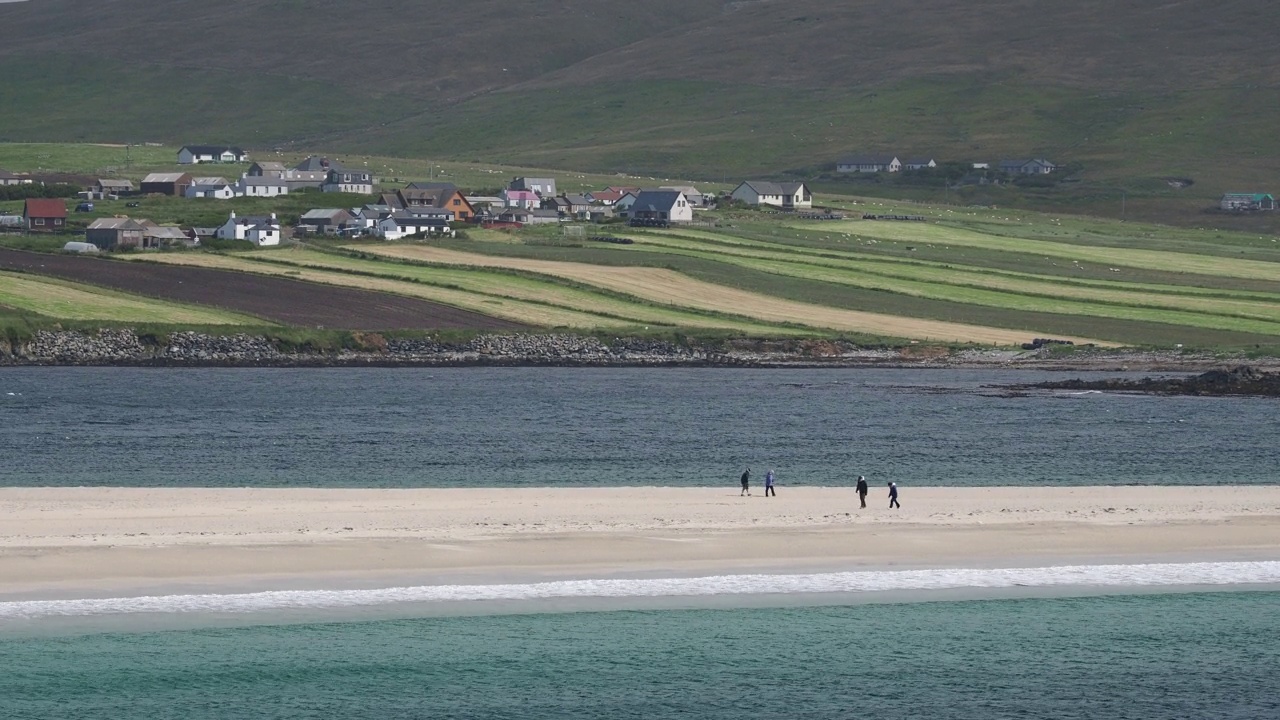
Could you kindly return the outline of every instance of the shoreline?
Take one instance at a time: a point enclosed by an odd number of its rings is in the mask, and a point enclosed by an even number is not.
[[[301,347],[262,334],[212,335],[189,331],[158,335],[125,328],[103,328],[94,333],[74,330],[39,330],[29,341],[0,340],[0,367],[204,367],[227,368],[425,367],[743,368],[818,369],[880,368],[893,369],[984,369],[1193,373],[1231,366],[1247,366],[1262,370],[1280,370],[1280,358],[1249,358],[1167,350],[1080,348],[1065,353],[1060,346],[1043,345],[1026,349],[964,348],[915,344],[898,347],[856,345],[848,341],[804,340],[774,341],[737,339],[678,342],[624,336],[605,341],[591,334],[480,335],[466,341],[440,341],[430,338],[388,338],[376,333],[350,333],[354,347],[333,348]]]
[[[851,488],[782,487],[778,498],[740,497],[734,488],[584,488],[379,490],[0,488],[0,601],[52,597],[69,598],[168,591],[209,592],[446,584],[482,584],[596,578],[669,578],[748,573],[777,574],[945,568],[1043,567],[1074,564],[1280,560],[1280,486],[1029,488],[904,488],[901,514],[879,507],[879,491],[861,512]]]

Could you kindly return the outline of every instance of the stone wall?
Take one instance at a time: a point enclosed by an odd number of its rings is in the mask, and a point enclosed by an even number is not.
[[[127,329],[103,329],[95,332],[67,331],[38,331],[30,341],[15,348],[0,348],[0,364],[17,365],[164,365],[189,366],[410,365],[524,364],[591,365],[706,364],[711,356],[707,352],[666,342],[624,337],[606,343],[595,337],[566,334],[523,335],[481,335],[462,343],[448,343],[429,338],[400,339],[369,335],[359,337],[365,349],[322,350],[295,347],[264,336],[240,334],[222,336],[193,332],[179,332],[161,337],[142,335]]]

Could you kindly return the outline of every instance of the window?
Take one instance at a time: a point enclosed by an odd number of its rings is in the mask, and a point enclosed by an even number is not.
[[[37,226],[41,226],[45,225],[45,218],[33,218],[32,221],[33,225]]]

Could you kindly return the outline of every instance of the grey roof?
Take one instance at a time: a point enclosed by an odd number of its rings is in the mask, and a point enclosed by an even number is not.
[[[863,154],[861,155],[852,155],[844,157],[838,160],[838,164],[845,165],[888,165],[898,158],[891,154]]]
[[[156,226],[154,227],[148,227],[144,229],[144,235],[155,238],[181,240],[186,239],[186,234],[178,226]]]
[[[455,213],[451,210],[434,207],[415,207],[402,210],[398,210],[394,213],[397,215],[419,217],[419,218],[428,217],[452,217]]]
[[[1001,160],[1000,167],[1021,167],[1031,163],[1036,163],[1051,167],[1056,166],[1051,162],[1042,158],[1028,158],[1024,159]]]
[[[182,179],[187,173],[150,173],[141,181],[144,183],[175,183]]]
[[[448,193],[456,192],[460,189],[454,183],[448,182],[412,182],[406,186],[405,190],[418,190],[441,191]]]
[[[341,209],[327,208],[325,209],[316,209],[310,210],[301,216],[300,220],[329,220],[341,213],[347,212]]]
[[[231,184],[224,178],[216,176],[208,176],[206,177],[196,177],[192,178],[192,185],[207,186],[219,186]]]
[[[247,186],[266,186],[283,187],[287,186],[287,181],[281,178],[258,176],[248,176],[240,179],[240,183]]]
[[[371,182],[373,177],[372,172],[365,170],[349,170],[340,166],[336,167],[331,166],[329,173],[329,177],[342,176],[351,178],[351,182]]]
[[[194,154],[202,154],[219,155],[226,151],[230,151],[237,155],[244,155],[244,150],[238,147],[230,146],[198,145],[187,145],[182,148],[190,151]]]
[[[98,182],[99,186],[105,188],[119,188],[132,190],[134,186],[132,182],[128,180],[116,179],[99,179]]]
[[[779,183],[768,181],[746,181],[742,184],[747,186],[760,195],[788,195],[793,194],[805,186],[804,183],[795,182]]]
[[[126,217],[111,217],[95,219],[87,228],[91,230],[139,230],[144,229],[142,225],[130,218]]]
[[[239,216],[235,218],[229,218],[229,220],[234,219],[237,225],[242,225],[254,227],[260,226],[271,227],[279,226],[278,220],[267,216]]]
[[[391,214],[388,218],[399,226],[447,225],[453,212],[436,210],[430,213],[413,213],[405,211],[398,211]]]
[[[687,197],[691,195],[702,195],[703,193],[693,186],[662,186],[658,189],[667,190],[676,190],[684,193]]]
[[[312,155],[302,161],[294,168],[295,170],[313,172],[324,172],[330,169],[342,169],[341,163],[318,156]]]
[[[260,161],[253,164],[262,170],[283,171],[287,168],[285,166],[282,162],[268,161]]]
[[[902,164],[907,165],[926,165],[931,162],[934,162],[934,158],[930,157],[917,157],[913,158],[909,158],[902,161]]]
[[[677,190],[642,190],[631,207],[632,213],[641,210],[648,210],[669,212],[674,207],[683,193]]]

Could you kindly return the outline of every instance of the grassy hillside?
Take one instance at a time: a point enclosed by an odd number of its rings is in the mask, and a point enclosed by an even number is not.
[[[1222,349],[1274,354],[1280,351],[1280,249],[1274,236],[1182,228],[1064,215],[894,203],[857,197],[826,197],[825,202],[847,209],[849,220],[815,221],[743,209],[707,212],[717,225],[645,231],[613,225],[591,230],[631,240],[627,243],[601,243],[564,233],[559,226],[535,226],[512,232],[470,229],[466,239],[402,243],[316,239],[303,246],[222,254],[203,251],[131,253],[101,268],[123,267],[123,260],[222,269],[425,300],[529,326],[595,332],[683,332],[775,337],[850,337],[866,343],[920,341],[1015,345],[1039,336],[1106,344]],[[33,317],[120,322],[188,322],[173,314],[190,309],[148,301],[142,305],[105,297],[69,296],[66,284],[13,275],[0,304]],[[862,212],[922,215],[925,222],[862,221]],[[145,199],[152,214],[178,210],[182,201]],[[189,323],[246,322],[201,316]]]
[[[1047,207],[1184,223],[1276,230],[1275,220],[1206,217],[1200,212],[1224,191],[1268,189],[1280,174],[1280,141],[1270,129],[1280,100],[1280,54],[1274,53],[1269,3],[1259,0],[1165,3],[923,0],[906,5],[888,0],[759,2],[572,0],[550,4],[379,0],[354,6],[336,1],[251,0],[235,3],[43,0],[0,5],[0,71],[6,79],[0,110],[0,140],[232,142],[255,148],[321,148],[349,153],[724,180],[749,174],[817,177],[840,154],[857,151],[922,152],[949,159],[996,160],[1004,156],[1045,155],[1069,166],[1068,183],[1052,188],[965,189],[957,197],[964,202]],[[938,189],[864,180],[844,192],[898,198],[942,199]],[[1189,189],[1170,188],[1168,177],[1195,180]],[[129,42],[140,29],[147,42]]]

